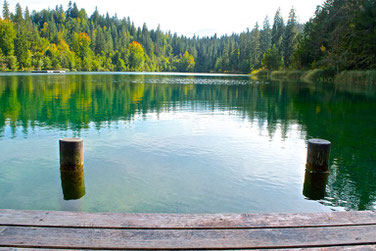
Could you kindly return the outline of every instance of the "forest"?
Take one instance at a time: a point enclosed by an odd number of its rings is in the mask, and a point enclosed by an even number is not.
[[[19,71],[57,69],[76,71],[141,71],[186,72],[248,73],[263,70],[302,70],[321,69],[337,72],[348,70],[368,70],[376,68],[376,0],[327,0],[312,13],[312,18],[305,24],[298,24],[296,11],[292,7],[286,22],[282,17],[278,8],[272,22],[267,16],[261,26],[257,23],[251,28],[239,34],[205,37],[192,36],[194,37],[179,36],[175,33],[162,31],[159,27],[149,30],[146,24],[139,28],[128,18],[118,18],[117,16],[101,15],[97,9],[89,16],[84,9],[79,9],[76,3],[69,2],[66,11],[61,5],[52,10],[32,11],[17,4],[14,13],[10,11],[8,1],[3,2],[2,17],[0,21],[0,71]]]

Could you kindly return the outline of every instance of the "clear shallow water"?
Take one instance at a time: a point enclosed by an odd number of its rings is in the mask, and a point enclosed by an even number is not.
[[[99,74],[33,75],[21,74],[0,76],[0,208],[126,212],[177,213],[262,212],[314,212],[334,210],[363,210],[376,208],[376,113],[376,96],[374,90],[351,89],[333,85],[256,81],[246,76],[200,75],[110,74]],[[85,195],[79,200],[64,200],[59,167],[58,138],[76,136],[84,138],[85,172]],[[302,193],[305,176],[306,140],[316,137],[332,140],[331,166],[324,199],[312,200]]]

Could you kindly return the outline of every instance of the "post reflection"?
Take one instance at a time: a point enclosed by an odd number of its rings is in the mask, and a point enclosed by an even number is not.
[[[324,198],[326,194],[326,186],[328,181],[328,177],[329,173],[328,172],[318,173],[313,172],[309,170],[305,170],[305,176],[303,188],[303,195],[312,200],[317,200],[324,199]]]
[[[85,195],[84,174],[84,170],[82,167],[81,169],[75,170],[60,170],[61,176],[61,183],[63,192],[64,200],[76,200],[81,198]]]

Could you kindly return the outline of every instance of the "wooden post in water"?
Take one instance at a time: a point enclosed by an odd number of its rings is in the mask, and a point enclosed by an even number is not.
[[[60,164],[61,170],[70,170],[70,171],[74,170],[83,169],[83,140],[79,138],[64,138],[59,140],[60,146]]]
[[[308,142],[307,159],[305,175],[304,183],[303,188],[303,195],[310,199],[315,200],[323,199],[325,196],[325,190],[328,178],[328,171],[331,142],[323,139],[309,139]]]
[[[83,157],[83,140],[79,138],[65,138],[59,140],[60,148],[60,162],[61,182],[65,201],[66,200],[72,200],[82,198],[85,194],[84,178]]]
[[[323,139],[310,139],[308,141],[307,160],[306,165],[306,169],[312,172],[319,173],[327,172],[328,171],[329,159],[330,152],[331,142]]]

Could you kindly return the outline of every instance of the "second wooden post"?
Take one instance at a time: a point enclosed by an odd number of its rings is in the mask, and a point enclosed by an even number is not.
[[[306,167],[307,170],[317,173],[327,172],[328,171],[331,142],[327,140],[321,139],[309,139],[308,142],[307,158]]]
[[[309,139],[308,142],[307,158],[305,176],[303,188],[303,195],[310,199],[315,200],[324,199],[325,195],[326,186],[328,178],[328,171],[329,161],[331,142],[323,139]]]

